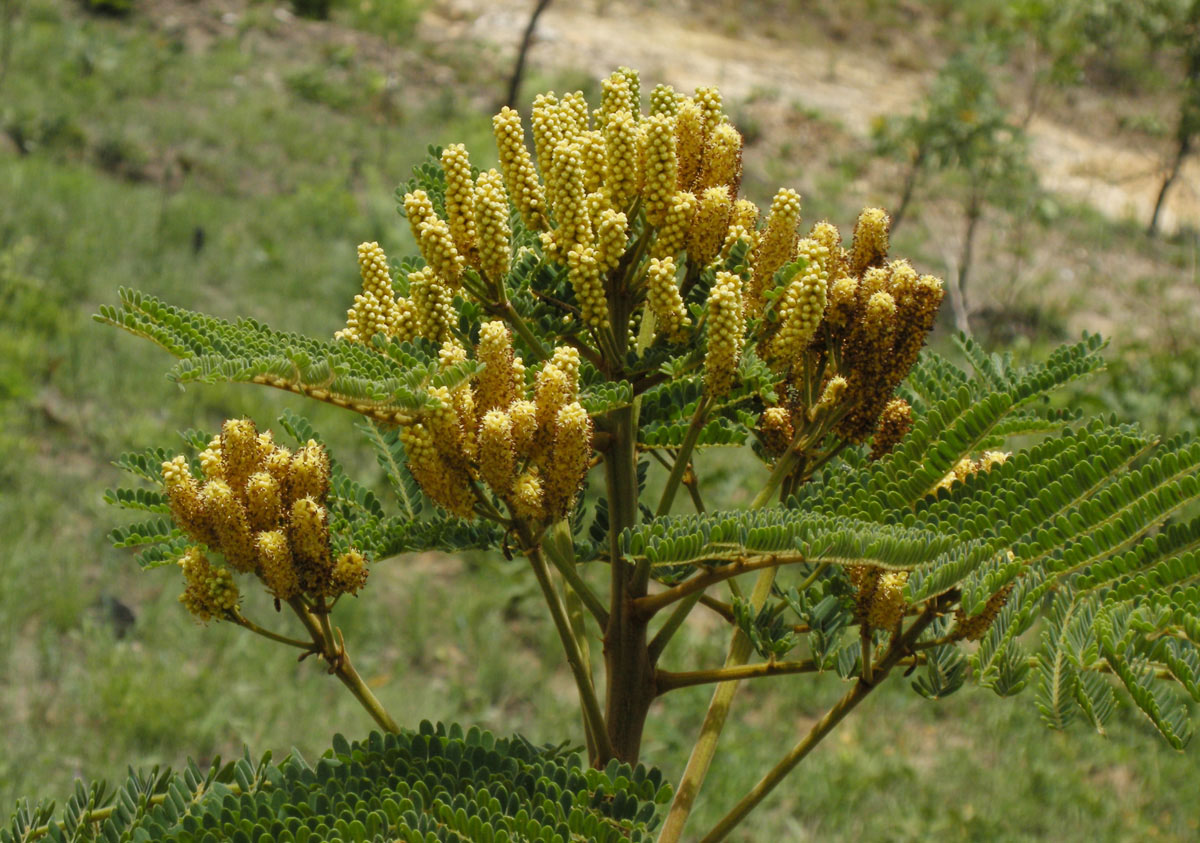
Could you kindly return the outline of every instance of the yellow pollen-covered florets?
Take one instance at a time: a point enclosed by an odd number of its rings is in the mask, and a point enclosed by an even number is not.
[[[691,324],[676,279],[676,267],[673,257],[659,258],[651,258],[647,268],[646,283],[647,301],[654,315],[659,331],[673,341],[679,341],[683,338],[682,329]]]
[[[955,611],[955,618],[956,622],[953,632],[955,637],[972,641],[980,641],[984,635],[1003,609],[1016,584],[1009,583],[989,598],[980,614],[967,617],[960,606]],[[1014,555],[1009,550],[1009,556]]]
[[[301,587],[288,540],[282,530],[260,531],[255,536],[255,545],[257,554],[259,575],[266,586],[275,597],[285,601],[300,595]]]
[[[475,229],[478,242],[480,269],[487,278],[498,283],[507,275],[511,262],[511,234],[508,205],[501,174],[493,168],[479,175],[474,196]]]
[[[517,111],[506,106],[493,119],[493,129],[497,144],[499,161],[509,196],[520,214],[527,228],[534,231],[544,231],[549,227],[545,195],[526,145],[520,116]]]
[[[223,461],[221,453],[221,441],[219,433],[209,441],[206,448],[196,456],[205,478],[210,479],[223,478]]]
[[[894,398],[888,402],[880,416],[877,428],[873,437],[870,458],[876,460],[891,452],[912,427],[912,408],[904,399]]]
[[[604,128],[613,115],[622,112],[635,115],[641,110],[634,87],[638,78],[636,72],[622,66],[601,82],[601,105],[599,115],[600,127]]]
[[[511,416],[501,410],[489,410],[483,417],[479,432],[479,454],[480,476],[496,493],[502,495],[506,493],[512,483],[516,457],[513,440]]]
[[[313,594],[322,594],[327,589],[332,562],[328,526],[328,512],[321,503],[310,497],[304,497],[294,502],[288,518],[287,533],[299,582],[303,591]]]
[[[544,175],[552,172],[555,149],[560,142],[569,139],[564,131],[557,99],[553,92],[536,95],[531,110],[530,123],[534,141],[534,146],[539,168]],[[549,180],[546,185],[546,195],[552,209],[556,207],[559,201],[556,186]]]
[[[511,502],[514,510],[519,517],[530,519],[540,519],[544,517],[543,502],[543,485],[539,474],[535,469],[531,469],[518,477],[513,484],[511,494]]]
[[[782,188],[775,194],[764,230],[760,235],[757,245],[750,255],[753,272],[751,287],[752,298],[757,298],[771,286],[773,275],[794,255],[798,236],[797,229],[800,220],[801,198],[797,192],[788,188]]]
[[[600,274],[608,273],[617,266],[625,251],[628,239],[626,214],[606,207],[593,217],[596,222],[596,237],[595,254]]]
[[[456,248],[450,229],[446,222],[439,218],[425,190],[417,190],[404,196],[404,207],[415,239],[421,254],[432,271],[452,290],[457,290],[461,284],[461,278],[465,261]]]
[[[260,471],[251,475],[247,482],[245,495],[248,520],[252,531],[267,530],[275,527],[282,516],[282,494],[280,485],[271,474],[265,471]]]
[[[782,454],[789,447],[794,436],[794,430],[789,413],[785,407],[771,407],[764,410],[760,418],[759,430],[764,448],[772,455]]]
[[[192,476],[186,460],[183,456],[178,456],[169,461],[163,462],[161,467],[164,486],[172,515],[182,530],[195,540],[208,544],[215,542],[215,535],[209,522],[201,500],[199,485]]]
[[[714,397],[727,394],[732,387],[735,372],[741,356],[744,339],[745,324],[742,300],[742,282],[740,276],[722,270],[717,275],[708,298],[708,342],[705,360],[705,383],[707,392]]]
[[[335,336],[355,341],[367,342],[377,333],[391,334],[390,323],[395,305],[393,285],[386,255],[377,242],[368,242],[358,245],[358,260],[362,282],[362,293],[355,297],[355,305],[347,311],[347,327]]]
[[[331,467],[328,454],[322,446],[314,440],[309,440],[302,448],[298,449],[292,457],[288,472],[288,480],[285,488],[286,501],[289,505],[299,499],[307,496],[318,500],[323,499],[329,490]]]
[[[198,547],[192,546],[187,549],[179,561],[187,586],[178,599],[192,615],[201,621],[222,620],[237,608],[239,600],[238,589],[231,572],[225,568],[212,566],[205,555]]]
[[[702,111],[704,135],[706,139],[712,134],[718,125],[726,120],[722,112],[722,96],[718,88],[714,86],[696,87],[693,98]]]
[[[416,315],[420,336],[439,344],[451,335],[453,328],[457,323],[457,315],[453,303],[453,294],[430,267],[408,274],[410,296]]]
[[[672,86],[660,83],[654,87],[650,95],[650,115],[667,115],[674,116],[678,111],[681,97]]]
[[[209,480],[203,488],[201,498],[219,545],[220,550],[230,564],[238,571],[248,572],[253,570],[256,562],[251,534],[245,509],[225,480]]]
[[[359,551],[352,549],[338,556],[334,564],[330,577],[329,592],[334,596],[341,594],[347,594],[356,595],[365,585],[369,575],[366,559]]]
[[[609,324],[608,307],[599,263],[595,248],[576,243],[567,254],[568,277],[580,309],[582,321],[590,327],[601,329],[607,328]]]
[[[858,304],[859,280],[852,277],[843,277],[838,279],[830,286],[829,295],[829,300],[826,317],[830,327],[839,332],[844,332],[854,323]]]
[[[519,457],[528,457],[538,428],[537,415],[537,405],[531,401],[522,399],[513,402],[508,409],[508,414],[512,422],[512,433],[514,450]]]
[[[578,388],[580,365],[580,355],[576,348],[566,345],[561,345],[554,348],[551,358],[550,364],[562,371],[567,378],[570,390],[570,400],[574,401],[578,396]]]
[[[464,144],[452,144],[443,150],[440,159],[446,182],[445,205],[448,225],[453,242],[459,254],[463,256],[468,265],[479,267],[479,245],[477,239],[475,213],[475,188],[469,155]]]
[[[599,193],[603,189],[606,167],[606,145],[603,133],[597,129],[580,133],[576,139],[581,152],[581,162],[583,174],[584,189],[587,194]]]
[[[544,506],[550,517],[561,517],[568,513],[588,468],[591,452],[591,440],[592,424],[589,415],[578,402],[573,402],[559,409],[556,419],[556,435],[548,462],[544,484]]]
[[[697,202],[696,197],[690,192],[679,191],[675,193],[657,233],[657,238],[652,248],[652,256],[660,258],[675,257],[684,247],[695,214]]]
[[[606,149],[605,192],[611,206],[617,210],[626,210],[637,193],[640,180],[640,156],[638,124],[630,110],[621,110],[608,115],[604,130]]]
[[[535,383],[535,397],[537,428],[539,432],[552,430],[558,411],[564,406],[574,400],[574,393],[567,375],[551,363],[547,363],[537,375]]]
[[[569,250],[576,244],[589,245],[594,241],[584,188],[580,145],[568,140],[562,142],[556,147],[547,182],[548,189],[552,197],[556,228],[542,236],[543,247],[555,260],[562,262]]]
[[[259,441],[256,427],[250,419],[228,419],[223,424],[221,436],[221,451],[223,463],[222,476],[239,495],[244,489],[244,485],[250,474],[254,472],[265,456]]]
[[[705,118],[703,109],[693,98],[687,98],[680,105],[676,114],[675,124],[677,165],[677,188],[686,191],[692,190],[700,171],[704,145]]]
[[[701,195],[686,243],[688,257],[702,265],[709,263],[716,257],[725,241],[729,226],[729,221],[732,204],[729,189],[723,185],[704,190]]]
[[[806,265],[789,284],[784,293],[779,313],[781,326],[773,342],[773,356],[786,370],[799,358],[814,336],[825,312],[828,276],[821,256],[822,247],[812,239],[802,241],[798,253],[799,257],[806,260]]]
[[[642,123],[645,139],[642,174],[643,180],[642,196],[647,219],[651,225],[660,226],[665,222],[668,210],[675,196],[678,174],[678,164],[676,155],[675,121],[673,116],[666,114],[654,114]]]
[[[729,187],[731,195],[736,195],[740,186],[742,174],[742,153],[743,137],[731,123],[719,123],[708,136],[702,164],[696,188],[701,189],[722,185]]]
[[[588,104],[582,90],[577,90],[563,95],[559,102],[559,110],[562,129],[566,136],[574,137],[586,131],[588,126]]]
[[[881,265],[886,257],[889,245],[890,218],[884,210],[879,208],[866,208],[861,212],[855,227],[849,258],[849,272],[853,275],[860,275],[871,267]]]
[[[410,470],[427,495],[446,510],[463,518],[473,517],[474,497],[470,487],[470,478],[465,472],[446,463],[435,444],[433,435],[423,424],[419,423],[402,428],[401,439],[405,447]]]
[[[504,322],[497,320],[483,323],[480,330],[480,338],[475,358],[484,365],[484,370],[479,374],[476,386],[476,400],[478,412],[485,413],[490,410],[506,408],[524,392],[523,377],[519,379],[514,368],[514,360],[510,333]]]
[[[888,630],[894,629],[903,616],[906,605],[903,594],[908,575],[907,571],[885,571],[878,578],[871,600],[866,619],[870,627]]]

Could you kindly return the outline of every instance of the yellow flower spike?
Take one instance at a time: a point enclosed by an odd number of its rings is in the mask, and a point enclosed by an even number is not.
[[[500,167],[504,177],[508,195],[521,216],[524,223],[531,231],[544,231],[548,229],[548,208],[543,188],[526,145],[521,119],[518,112],[506,106],[493,118],[493,129],[497,144]]]
[[[466,429],[472,420],[464,420],[460,418],[451,390],[446,387],[434,387],[429,390],[429,395],[440,402],[440,406],[429,411],[427,422],[438,452],[447,463],[459,469],[468,471],[468,460],[475,450],[474,431],[472,427],[469,444]]]
[[[581,132],[576,139],[581,151],[581,161],[583,172],[583,179],[584,191],[590,195],[599,193],[603,187],[606,169],[606,143],[603,133],[597,130]]]
[[[512,422],[513,445],[517,457],[523,459],[530,456],[532,447],[537,431],[537,408],[536,403],[523,399],[512,402],[508,409],[508,414]]]
[[[676,114],[675,130],[676,134],[677,178],[677,187],[681,190],[689,191],[693,188],[700,171],[704,145],[705,115],[701,105],[691,98],[686,98],[680,105]]]
[[[675,197],[678,174],[678,163],[676,155],[675,120],[670,114],[654,114],[644,122],[645,144],[643,155],[642,177],[643,181],[642,194],[646,217],[650,224],[657,227],[663,226]]]
[[[693,98],[700,108],[703,116],[703,132],[706,140],[717,127],[726,120],[722,112],[722,95],[717,87],[709,86],[705,87],[696,87]]]
[[[798,360],[815,335],[824,315],[827,301],[827,286],[828,278],[822,253],[825,249],[814,240],[805,239],[798,245],[798,257],[806,260],[807,264],[789,284],[784,293],[779,309],[780,328],[772,343],[772,356],[786,371]]]
[[[224,463],[221,452],[221,439],[219,433],[210,440],[205,450],[200,452],[197,458],[206,479],[219,479],[223,478]]]
[[[640,104],[635,100],[633,91],[630,84],[630,78],[620,68],[601,82],[601,105],[599,115],[599,129],[606,130],[609,121],[615,115],[621,112],[628,112],[631,116],[640,112]]]
[[[185,591],[178,598],[190,614],[203,622],[225,619],[226,615],[237,608],[239,601],[239,592],[231,572],[225,568],[212,566],[204,553],[196,545],[188,548],[178,561],[185,579]]]
[[[549,458],[544,483],[544,508],[551,518],[563,517],[569,513],[588,469],[591,453],[592,421],[584,409],[577,401],[560,408],[556,418],[556,435]]]
[[[1004,464],[1011,456],[1011,452],[1006,452],[993,450],[984,452],[979,461],[978,470],[988,472],[995,466]]]
[[[669,84],[657,84],[650,94],[650,115],[664,115],[675,116],[679,109],[681,97]]]
[[[369,574],[366,559],[357,549],[350,549],[338,557],[334,564],[330,578],[329,591],[332,597],[343,594],[356,595],[366,584]]]
[[[731,226],[740,226],[748,232],[755,233],[759,215],[759,209],[753,201],[746,199],[739,199],[734,204],[731,214]]]
[[[354,298],[355,304],[347,313],[346,329],[338,333],[344,338],[354,341],[366,342],[377,333],[389,334],[389,315],[394,303],[394,292],[387,257],[377,242],[364,242],[358,246],[358,261],[362,283],[362,293]]]
[[[631,110],[636,118],[640,118],[641,99],[640,80],[640,73],[637,69],[622,65],[617,69],[617,73],[623,75],[626,81],[630,94],[630,98]]]
[[[192,476],[186,460],[183,456],[177,456],[171,460],[162,463],[161,470],[164,488],[167,496],[172,516],[181,529],[196,541],[207,544],[215,543],[215,536],[201,499],[200,486]]]
[[[759,420],[759,430],[763,446],[768,453],[775,456],[783,454],[790,445],[794,435],[794,430],[788,410],[783,407],[771,407],[764,410]]]
[[[740,243],[745,245],[747,255],[752,250],[755,240],[754,232],[739,224],[731,224],[719,253],[719,258],[726,261],[732,253],[735,247]],[[755,311],[761,309],[757,306],[760,302],[755,305]]]
[[[575,137],[588,130],[588,118],[589,110],[585,95],[580,89],[563,95],[559,103],[560,118],[564,134],[568,137]]]
[[[322,594],[326,591],[332,564],[328,525],[328,511],[318,501],[310,497],[303,497],[293,504],[288,517],[287,534],[299,583],[302,591],[312,594]]]
[[[701,194],[687,239],[686,246],[689,259],[701,265],[706,265],[718,255],[728,233],[730,213],[732,208],[731,196],[727,187],[717,186],[706,190]]]
[[[497,320],[483,323],[480,330],[480,340],[476,350],[476,359],[485,366],[476,381],[476,397],[477,411],[485,414],[490,410],[506,408],[523,393],[523,377],[519,382],[515,371],[510,331],[502,321]]]
[[[708,136],[697,185],[698,189],[723,185],[728,187],[732,196],[736,196],[740,187],[742,176],[742,162],[743,140],[742,135],[730,123],[719,123]]]
[[[476,437],[477,419],[474,390],[469,382],[464,382],[450,391],[450,400],[456,416],[461,435],[460,444],[463,452],[470,460],[476,453]],[[443,370],[467,361],[467,355],[465,349],[454,337],[444,342],[439,352],[439,366]]]
[[[279,485],[281,489],[286,489],[288,481],[293,454],[288,448],[276,446],[268,455],[264,462],[263,467]]]
[[[676,279],[676,266],[673,258],[667,257],[662,259],[651,258],[647,267],[646,282],[647,301],[654,314],[658,331],[673,342],[680,342],[683,338],[683,329],[691,324]]]
[[[960,605],[955,611],[956,624],[952,632],[956,637],[972,641],[980,641],[1006,604],[1016,583],[1009,583],[989,598],[980,614],[967,618]]]
[[[880,416],[872,441],[870,460],[877,460],[891,452],[912,427],[913,420],[911,407],[905,399],[895,398],[888,402]]]
[[[419,335],[431,341],[439,344],[452,335],[453,328],[458,322],[458,315],[453,304],[453,295],[447,286],[441,282],[433,270],[427,267],[408,275],[410,299],[416,314]]]
[[[284,531],[276,529],[257,533],[254,538],[258,562],[259,575],[263,583],[276,598],[284,601],[292,599],[301,593],[300,583],[288,541]]]
[[[838,405],[845,394],[848,386],[846,379],[841,376],[834,376],[828,380],[816,404],[808,413],[809,420],[813,421],[819,416],[828,412]]]
[[[560,142],[569,139],[564,131],[562,116],[559,110],[557,98],[552,91],[535,96],[531,111],[530,122],[538,168],[547,179],[546,186],[546,196],[552,210],[557,211],[557,206],[560,200],[557,194],[557,187],[547,175],[553,172],[556,147]]]
[[[658,258],[675,257],[684,248],[688,234],[691,228],[696,209],[697,201],[695,196],[688,192],[677,191],[666,213],[663,224],[659,228],[656,239],[651,250],[651,255]]]
[[[221,441],[221,450],[223,465],[222,476],[239,497],[244,493],[246,480],[259,466],[266,455],[261,448],[256,427],[250,419],[227,419],[222,426]]]
[[[840,333],[845,331],[855,322],[858,306],[858,297],[859,283],[858,279],[851,277],[841,277],[831,285],[829,293],[829,301],[826,318],[831,328]]]
[[[897,311],[894,298],[887,292],[875,292],[868,300],[862,318],[863,336],[878,347],[889,345],[896,326],[896,315]]]
[[[440,160],[444,172],[446,185],[445,202],[447,221],[454,245],[469,266],[479,267],[479,244],[476,231],[475,210],[475,183],[472,177],[471,163],[467,149],[464,144],[452,144],[443,150]]]
[[[894,629],[903,616],[906,605],[903,595],[903,591],[908,577],[908,571],[885,571],[879,577],[872,596],[866,619],[870,627],[887,630]]]
[[[465,262],[463,257],[457,250],[449,227],[446,222],[439,218],[425,190],[417,190],[404,196],[404,207],[417,245],[429,268],[454,292],[461,286],[461,278]]]
[[[322,501],[328,493],[330,484],[331,466],[328,454],[322,446],[314,440],[309,440],[306,444],[295,452],[288,467],[287,482],[280,484],[285,491],[284,503],[285,507],[304,497],[309,496]]]
[[[753,272],[751,283],[751,301],[758,300],[772,284],[774,275],[795,253],[798,238],[797,229],[800,220],[801,198],[797,192],[788,188],[781,188],[774,197],[764,230],[760,234],[757,245],[751,253],[750,260]]]
[[[843,347],[843,367],[851,373],[850,381],[854,392],[854,407],[838,425],[837,434],[855,443],[860,443],[875,431],[880,416],[896,385],[893,381],[895,364],[893,347],[897,324],[897,309],[893,297],[887,292],[876,292],[870,296],[857,323],[852,329]]]
[[[841,235],[836,226],[827,221],[820,221],[813,226],[808,237],[815,241],[822,247],[824,256],[825,266],[830,284],[834,283],[838,278],[845,276],[845,253],[841,246]]]
[[[497,170],[492,169],[480,174],[476,184],[474,200],[475,227],[479,250],[479,267],[486,278],[497,284],[501,283],[508,273],[511,263],[511,232],[507,197],[504,190],[502,176]]]
[[[574,401],[578,396],[580,357],[578,350],[572,346],[562,345],[554,348],[550,363],[561,371],[567,377],[569,401]]]
[[[596,249],[576,243],[567,254],[568,277],[580,309],[582,322],[590,327],[604,329],[609,326],[609,314],[606,296]]]
[[[885,266],[870,267],[862,274],[858,289],[859,300],[864,303],[870,299],[874,294],[882,292],[890,294],[890,272]]]
[[[260,471],[251,475],[246,485],[246,508],[249,524],[252,531],[272,529],[278,524],[282,516],[282,491],[279,483],[268,471]]]
[[[245,510],[228,483],[223,480],[211,480],[203,486],[201,498],[216,537],[220,550],[232,567],[241,572],[253,571],[256,561],[250,528]]]
[[[535,383],[535,396],[537,431],[534,444],[539,451],[552,440],[558,411],[564,406],[574,400],[570,383],[566,374],[552,364],[546,364],[537,375]]]
[[[604,135],[606,147],[605,193],[613,209],[622,210],[628,209],[638,192],[640,180],[640,149],[638,124],[631,112],[626,109],[609,114],[604,129]]]
[[[403,297],[396,297],[387,318],[387,335],[399,342],[409,342],[419,335],[419,321],[416,309],[409,298]]]
[[[406,451],[409,467],[424,492],[436,503],[449,512],[462,518],[469,519],[473,517],[474,496],[471,490],[469,476],[463,471],[447,464],[440,455],[431,432],[421,423],[402,428],[400,437]]]
[[[871,267],[882,265],[886,257],[889,245],[890,216],[881,208],[866,208],[860,214],[855,227],[849,258],[849,272],[853,275],[860,275]]]
[[[627,217],[624,213],[608,208],[594,216],[596,232],[596,258],[600,273],[606,274],[615,268],[624,254],[628,243]]]
[[[557,226],[550,237],[543,235],[543,244],[551,258],[562,263],[570,249],[577,244],[592,245],[593,233],[583,186],[582,156],[579,144],[572,141],[564,141],[556,147],[554,161],[547,183],[548,188],[553,184],[554,190],[550,193],[555,196],[554,213]]]
[[[543,484],[535,467],[516,478],[513,484],[510,498],[512,507],[518,517],[531,520],[542,520],[545,516],[543,505]]]
[[[742,300],[742,281],[740,276],[720,270],[717,275],[707,300],[708,320],[708,342],[705,360],[705,382],[706,390],[710,396],[719,397],[728,393],[732,387],[735,373],[742,353],[745,325]]]
[[[503,410],[489,410],[483,417],[479,432],[479,468],[482,479],[499,495],[506,495],[514,479],[515,461],[516,457],[512,429],[512,418]]]

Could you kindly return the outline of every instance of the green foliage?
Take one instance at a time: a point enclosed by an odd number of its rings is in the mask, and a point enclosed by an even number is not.
[[[269,753],[256,763],[249,754],[224,766],[217,759],[206,772],[191,761],[178,774],[168,771],[132,772],[123,787],[111,794],[103,783],[88,785],[77,779],[74,793],[57,816],[52,802],[18,806],[7,829],[0,830],[1,843],[25,843],[42,837],[54,841],[296,841],[389,839],[420,843],[431,841],[512,841],[529,840],[650,841],[658,820],[658,806],[671,795],[658,770],[614,763],[603,770],[586,769],[579,756],[561,746],[536,747],[523,737],[500,738],[480,729],[424,722],[418,731],[395,734],[372,733],[366,740],[351,743],[338,734],[327,753],[312,766],[295,750],[279,764],[273,764]]]

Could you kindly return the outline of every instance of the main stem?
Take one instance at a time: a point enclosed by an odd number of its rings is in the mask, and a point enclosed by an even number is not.
[[[646,594],[648,582],[638,569],[622,557],[619,538],[623,530],[636,524],[638,509],[638,493],[635,446],[636,428],[635,407],[615,409],[609,416],[612,438],[604,463],[610,519],[609,529],[611,568],[609,619],[604,638],[604,655],[607,681],[605,719],[613,754],[621,761],[635,763],[638,759],[645,720],[655,696],[654,667],[649,655],[647,630],[648,622],[633,611],[632,601]]]

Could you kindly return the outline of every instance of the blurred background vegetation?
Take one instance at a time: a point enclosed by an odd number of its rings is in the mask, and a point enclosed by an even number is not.
[[[89,319],[124,284],[221,316],[251,315],[284,329],[332,335],[358,286],[354,246],[377,239],[395,256],[414,250],[392,195],[431,143],[467,142],[478,166],[494,164],[489,117],[501,101],[533,0],[0,0],[0,733],[0,805],[22,795],[65,795],[74,776],[117,778],[127,766],[233,754],[241,749],[318,752],[335,730],[359,736],[372,725],[356,703],[319,670],[233,627],[196,628],[175,602],[181,583],[169,570],[144,575],[103,537],[116,516],[101,500],[116,474],[109,461],[125,448],[177,445],[176,431],[247,413],[265,426],[286,406],[312,414],[344,462],[373,477],[346,416],[283,395],[243,388],[174,388],[162,377],[167,357]],[[1112,336],[1109,371],[1071,399],[1171,434],[1196,429],[1200,412],[1200,282],[1197,277],[1200,178],[1192,147],[1200,127],[1200,2],[1089,0],[812,0],[553,0],[538,23],[523,91],[585,87],[621,63],[640,68],[647,83],[718,84],[747,141],[745,190],[761,204],[780,183],[803,191],[808,222],[827,217],[847,230],[863,204],[881,204],[897,213],[896,250],[946,278],[951,291],[936,344],[957,328],[1026,357],[1086,328]],[[1106,737],[1047,732],[1031,705],[968,691],[931,705],[898,684],[864,707],[765,808],[741,839],[994,840],[1193,840],[1200,836],[1200,764],[1163,748],[1134,712],[1119,718]],[[555,743],[576,733],[573,693],[528,576],[497,556],[427,557],[379,563],[369,589],[341,618],[359,666],[400,723],[448,718]],[[746,687],[696,824],[711,823],[832,700],[836,681],[778,681]],[[652,715],[646,757],[677,778],[709,696],[682,691],[669,717]],[[742,453],[707,455],[727,502],[747,493]],[[693,659],[716,664],[724,646],[718,629],[688,629]]]

